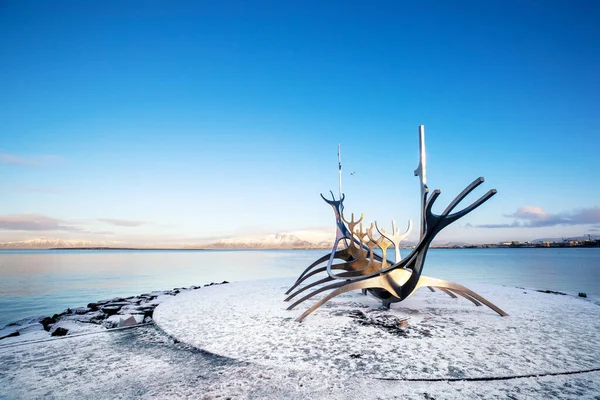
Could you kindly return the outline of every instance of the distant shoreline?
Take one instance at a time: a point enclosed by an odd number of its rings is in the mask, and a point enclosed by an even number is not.
[[[305,248],[219,248],[145,248],[123,247],[70,247],[48,248],[18,248],[20,247],[10,248],[0,248],[0,251],[7,250],[54,250],[63,251],[67,250],[110,251],[253,251],[296,250],[300,251],[305,250],[319,250],[330,251],[330,248],[313,248],[309,247]],[[458,247],[439,246],[441,247],[431,246],[430,249],[459,250],[469,250],[476,249],[480,250],[499,249],[565,249],[598,248],[598,246],[566,246],[562,247],[532,246],[490,246],[482,245],[480,246],[471,246]],[[414,247],[403,247],[402,250],[410,250]]]

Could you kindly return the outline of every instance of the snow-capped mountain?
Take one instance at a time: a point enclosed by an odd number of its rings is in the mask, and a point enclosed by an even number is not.
[[[38,249],[61,248],[79,248],[102,247],[115,247],[119,245],[118,243],[110,242],[95,242],[84,240],[70,240],[47,238],[37,238],[39,239],[34,239],[22,241],[0,243],[0,248],[11,249]]]
[[[202,247],[216,249],[303,249],[330,248],[332,244],[330,241],[320,241],[304,240],[292,234],[280,233],[258,237],[244,237],[221,239]]]

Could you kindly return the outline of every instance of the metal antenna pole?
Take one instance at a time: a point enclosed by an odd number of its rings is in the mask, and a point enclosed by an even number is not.
[[[342,187],[342,168],[341,159],[340,144],[338,144],[338,155],[339,175],[339,192],[340,200],[342,197],[342,192],[343,194]]]
[[[414,175],[420,177],[420,185],[421,207],[421,227],[420,234],[421,238],[422,238],[426,229],[426,221],[425,208],[427,199],[427,195],[429,190],[426,184],[426,161],[425,140],[424,125],[420,125],[419,128],[419,164],[417,168],[414,172]]]

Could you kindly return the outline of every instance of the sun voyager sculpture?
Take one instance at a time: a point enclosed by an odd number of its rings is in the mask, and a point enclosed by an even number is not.
[[[441,191],[437,189],[430,193],[426,183],[426,162],[424,128],[421,124],[419,131],[420,162],[414,173],[420,180],[421,221],[419,241],[407,257],[401,260],[400,243],[411,232],[412,224],[410,220],[407,229],[402,235],[392,220],[392,231],[388,233],[375,222],[370,224],[369,228],[363,229],[364,214],[356,221],[353,213],[348,221],[343,212],[343,203],[345,196],[342,191],[341,176],[341,163],[338,155],[340,182],[340,197],[337,201],[332,191],[331,200],[321,196],[333,209],[336,222],[336,236],[331,253],[325,255],[314,262],[304,270],[294,284],[286,293],[287,297],[284,301],[291,301],[303,293],[307,292],[287,308],[290,310],[321,293],[328,292],[297,318],[298,323],[335,296],[354,290],[362,290],[363,294],[370,294],[380,300],[385,307],[389,308],[391,303],[400,302],[412,295],[420,287],[428,287],[432,292],[436,289],[454,298],[461,296],[478,306],[485,305],[502,316],[508,316],[505,312],[481,296],[461,285],[453,282],[424,276],[422,272],[427,252],[432,241],[441,230],[476,209],[496,194],[496,190],[492,189],[468,206],[457,212],[451,213],[467,195],[484,182],[484,177],[477,178],[470,184],[438,215],[433,213],[432,209]],[[395,258],[393,262],[386,257],[390,247],[394,248]],[[376,248],[380,250],[381,255],[375,252]],[[310,278],[317,279],[306,283]],[[334,260],[342,261],[334,264]]]

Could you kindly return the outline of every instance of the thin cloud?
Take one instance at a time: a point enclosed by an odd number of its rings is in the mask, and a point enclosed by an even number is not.
[[[14,214],[12,215],[8,215],[0,216],[0,229],[5,230],[32,231],[58,231],[83,232],[80,228],[66,224],[66,221],[45,216],[38,214]]]
[[[485,228],[511,228],[520,227],[531,228],[548,227],[560,225],[579,225],[600,224],[600,204],[590,208],[577,209],[573,211],[554,214],[549,213],[537,206],[525,206],[520,208],[515,212],[503,216],[516,219],[513,223],[497,224],[488,224],[478,225],[478,227]]]
[[[54,155],[21,156],[0,152],[0,164],[8,165],[21,166],[33,167],[51,164],[53,164],[62,160],[62,158],[58,156]]]
[[[523,226],[520,222],[516,221],[512,222],[514,223],[494,224],[487,224],[477,225],[477,227],[482,228],[510,228],[521,227]]]
[[[105,223],[116,226],[127,227],[135,227],[147,224],[148,223],[143,221],[127,220],[116,219],[106,218],[99,218],[98,220]]]

